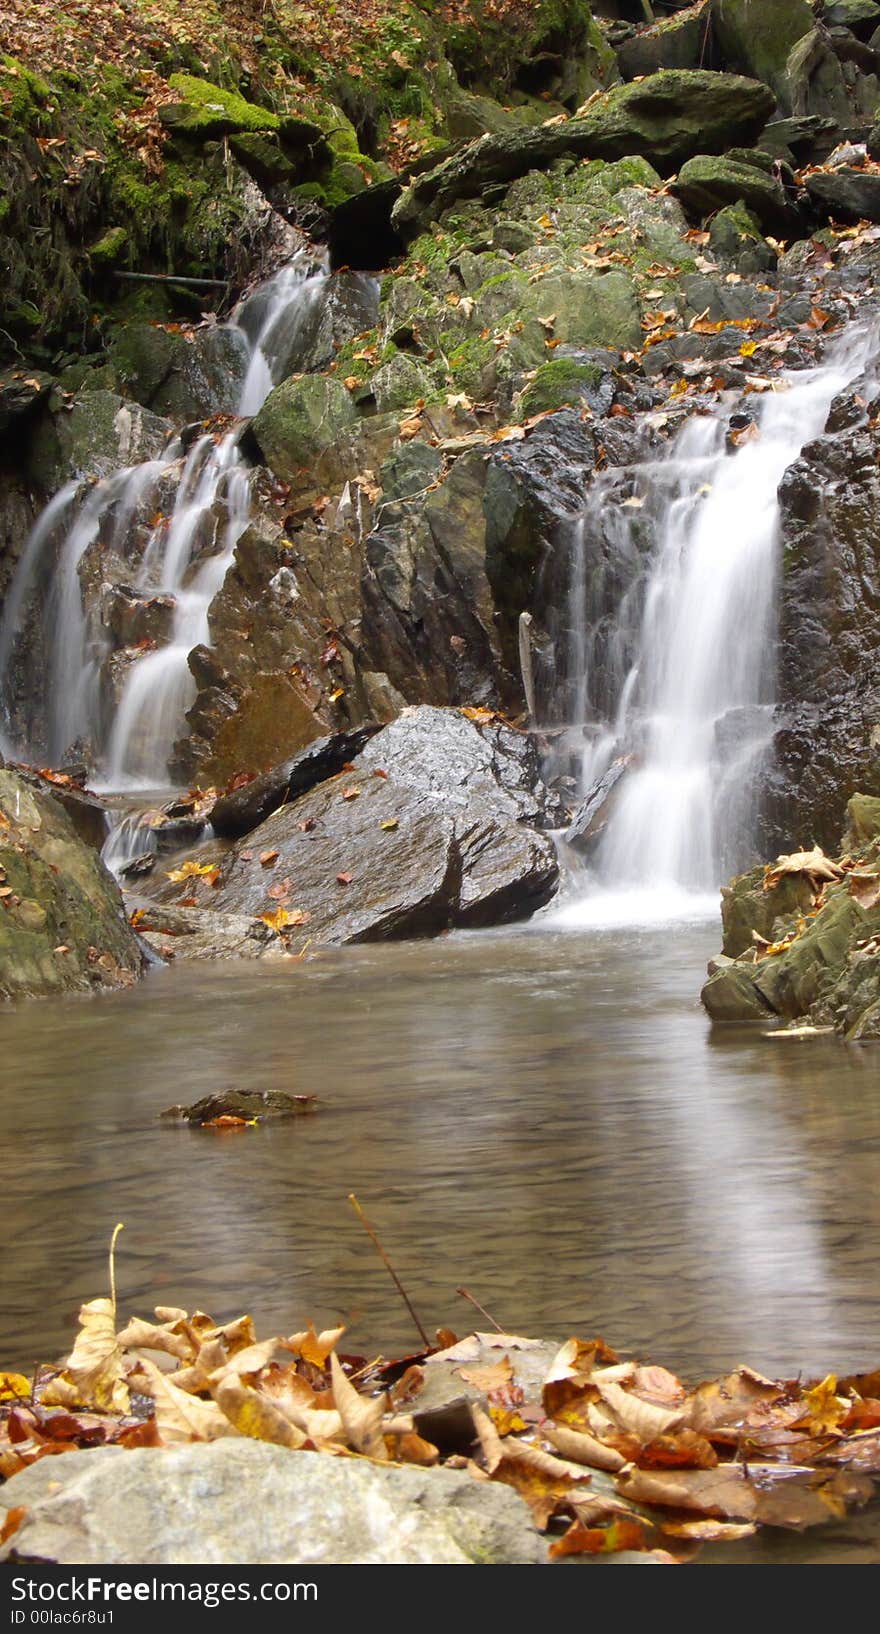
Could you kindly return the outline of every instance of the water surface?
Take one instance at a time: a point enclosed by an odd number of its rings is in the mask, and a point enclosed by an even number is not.
[[[744,1028],[710,1029],[696,999],[706,958],[718,945],[715,924],[564,930],[545,918],[527,929],[326,953],[310,964],[172,966],[120,996],[15,1005],[1,1009],[4,1241],[0,1360],[7,1365],[54,1357],[69,1345],[80,1300],[105,1290],[107,1243],[116,1220],[126,1222],[117,1265],[123,1314],[163,1303],[205,1307],[221,1318],[249,1309],[262,1332],[345,1318],[353,1348],[394,1350],[414,1340],[408,1317],[345,1198],[354,1190],[382,1233],[426,1326],[471,1327],[473,1314],[454,1291],[464,1283],[506,1327],[539,1335],[593,1334],[669,1364],[693,1380],[744,1360],[777,1376],[876,1366],[880,1352],[875,1260],[880,1211],[880,1113],[876,1051],[827,1039],[781,1043]],[[159,1123],[161,1108],[231,1085],[318,1094],[322,1110],[294,1124],[221,1134]]]

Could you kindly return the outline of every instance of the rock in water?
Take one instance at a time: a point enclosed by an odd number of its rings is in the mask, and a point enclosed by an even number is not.
[[[544,792],[531,739],[499,723],[475,724],[458,711],[425,706],[405,710],[396,722],[374,736],[350,767],[274,813],[221,866],[220,883],[211,892],[211,905],[226,911],[261,914],[280,908],[292,916],[285,924],[319,943],[345,943],[434,934],[451,926],[480,926],[525,917],[551,899],[558,881],[558,864],[551,839],[531,825],[543,823]]]
[[[634,760],[634,756],[630,754],[617,758],[593,787],[574,816],[564,837],[567,844],[580,851],[587,853],[592,849],[606,825],[612,809],[615,792]]]
[[[195,1125],[206,1125],[219,1118],[230,1118],[252,1122],[286,1119],[314,1111],[318,1098],[310,1094],[293,1095],[280,1091],[263,1091],[230,1089],[206,1096],[187,1106],[178,1105],[168,1108],[159,1115],[164,1119],[173,1119]]]
[[[9,769],[0,774],[0,997],[16,997],[131,985],[144,965],[140,946],[127,921],[119,888],[94,849],[78,838],[72,822],[52,795],[39,791]]]
[[[0,1559],[12,1549],[30,1560],[68,1564],[209,1565],[428,1564],[540,1564],[546,1560],[546,1547],[522,1498],[503,1484],[478,1482],[465,1471],[391,1466],[289,1450],[236,1436],[209,1443],[154,1449],[94,1449],[36,1463],[3,1486],[0,1511],[21,1506],[28,1512]]]
[[[220,796],[211,810],[210,821],[216,833],[224,837],[238,838],[254,829],[282,804],[301,795],[320,782],[335,774],[363,748],[377,727],[365,726],[354,730],[317,739],[298,754],[240,787]]]

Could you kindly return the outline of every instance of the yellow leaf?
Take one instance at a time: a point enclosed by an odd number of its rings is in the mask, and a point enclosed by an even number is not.
[[[83,1304],[79,1313],[81,1330],[63,1372],[49,1383],[41,1399],[46,1405],[77,1406],[85,1405],[122,1413],[129,1411],[129,1392],[123,1376],[123,1353],[118,1342],[115,1324],[115,1302],[104,1297]]]
[[[298,1449],[305,1445],[306,1437],[268,1398],[234,1378],[220,1380],[214,1391],[215,1400],[228,1421],[240,1435],[266,1442]]]
[[[380,824],[380,828],[384,831],[393,831],[397,829],[399,825],[399,819],[395,817],[384,821]]]
[[[188,860],[178,868],[168,872],[166,877],[173,882],[181,882],[190,878],[210,875],[216,871],[216,863],[199,863],[194,860]]]
[[[300,926],[306,923],[309,915],[298,909],[290,911],[282,907],[273,910],[258,917],[271,929],[279,933],[283,932],[286,928]]]
[[[345,1332],[344,1325],[317,1334],[311,1323],[307,1331],[294,1334],[284,1341],[285,1346],[294,1353],[313,1365],[322,1368],[326,1365],[327,1359]]]
[[[18,1399],[29,1399],[31,1392],[30,1382],[21,1374],[10,1372],[0,1372],[0,1402]]]
[[[812,1388],[803,1392],[803,1401],[807,1410],[805,1416],[811,1431],[819,1434],[836,1430],[842,1419],[846,1417],[852,1405],[849,1400],[837,1395],[837,1376],[831,1373]]]
[[[753,341],[747,341],[740,346],[739,351],[741,356],[745,358],[751,357],[757,351],[757,344]]]

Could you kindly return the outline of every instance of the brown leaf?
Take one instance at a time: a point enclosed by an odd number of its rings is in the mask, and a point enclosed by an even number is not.
[[[282,1342],[291,1351],[316,1367],[324,1368],[328,1358],[346,1331],[344,1325],[318,1334],[311,1323],[308,1330],[291,1336]]]
[[[734,1541],[753,1535],[756,1530],[755,1524],[722,1521],[715,1519],[700,1519],[688,1521],[670,1521],[661,1523],[661,1529],[664,1534],[674,1537],[704,1542],[719,1541],[723,1542]]]
[[[548,1553],[551,1559],[559,1559],[570,1555],[610,1553],[625,1551],[642,1551],[650,1547],[646,1522],[636,1519],[619,1518],[613,1521],[606,1527],[586,1527],[581,1519],[575,1520],[564,1535],[550,1546]]]
[[[614,1473],[623,1468],[627,1461],[621,1453],[586,1432],[557,1424],[544,1424],[542,1431],[545,1437],[565,1458],[574,1462]]]
[[[644,1400],[615,1383],[598,1383],[597,1387],[601,1398],[611,1410],[615,1418],[622,1428],[636,1436],[644,1445],[655,1440],[681,1424],[683,1407],[665,1408]]]
[[[27,1506],[16,1506],[8,1509],[0,1531],[0,1545],[5,1544],[17,1531],[29,1512]]]
[[[154,1398],[156,1423],[163,1446],[198,1441],[212,1441],[233,1432],[230,1422],[216,1402],[203,1400],[182,1390],[150,1361],[141,1360],[136,1376],[140,1389]]]
[[[277,860],[279,853],[277,849],[271,849],[261,853],[259,857],[259,862],[262,867],[267,867],[271,865]]]
[[[362,1397],[347,1377],[334,1351],[330,1357],[333,1398],[349,1441],[354,1449],[378,1461],[386,1462],[388,1457],[382,1433],[382,1421],[383,1413],[381,1400]]]
[[[81,1330],[63,1372],[47,1385],[42,1398],[46,1405],[77,1406],[93,1406],[106,1410],[125,1413],[129,1410],[129,1392],[123,1376],[124,1358],[117,1337],[115,1323],[115,1307],[111,1299],[99,1298],[82,1305],[79,1314]]]
[[[458,1369],[461,1379],[487,1394],[493,1391],[502,1389],[513,1381],[513,1369],[509,1358],[506,1354],[499,1362],[481,1366]]]
[[[684,1422],[691,1428],[711,1439],[713,1431],[723,1428],[739,1427],[756,1406],[782,1400],[783,1388],[750,1369],[742,1367],[722,1379],[700,1385],[685,1404]]]
[[[263,1441],[296,1449],[305,1445],[306,1437],[270,1399],[233,1377],[220,1379],[213,1392],[215,1401],[228,1421],[240,1435]]]

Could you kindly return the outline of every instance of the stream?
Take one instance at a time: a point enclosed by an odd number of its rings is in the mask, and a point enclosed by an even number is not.
[[[345,1200],[354,1190],[384,1238],[426,1327],[472,1328],[475,1313],[454,1292],[463,1283],[506,1328],[544,1336],[596,1333],[699,1379],[745,1361],[776,1377],[875,1366],[880,1336],[875,1294],[880,1122],[874,1053],[827,1039],[769,1042],[760,1030],[711,1029],[696,1000],[705,959],[718,947],[716,922],[572,930],[543,915],[523,930],[450,936],[437,942],[330,950],[306,965],[186,965],[154,973],[121,996],[0,1009],[5,1147],[4,1363],[28,1366],[69,1346],[79,1302],[105,1289],[107,1244],[116,1220],[126,1222],[117,1261],[122,1310],[147,1314],[155,1303],[205,1306],[221,1319],[249,1309],[261,1332],[346,1320],[353,1349],[411,1350],[416,1337],[389,1279]],[[229,1085],[318,1094],[320,1111],[289,1125],[210,1133],[160,1123],[161,1109]]]

